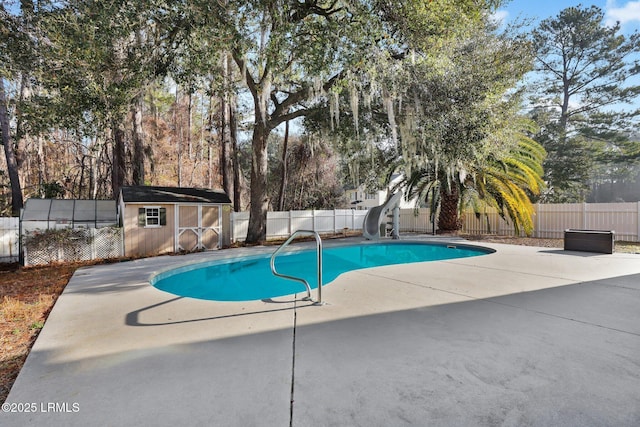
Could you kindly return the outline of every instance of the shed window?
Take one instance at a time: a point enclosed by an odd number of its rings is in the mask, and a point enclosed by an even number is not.
[[[166,208],[155,206],[151,206],[147,207],[143,207],[139,208],[138,213],[138,225],[145,227],[157,227],[166,225]]]

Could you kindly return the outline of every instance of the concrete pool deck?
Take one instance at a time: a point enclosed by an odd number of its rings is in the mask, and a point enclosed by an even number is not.
[[[272,247],[225,250],[178,257],[161,257],[78,269],[56,304],[7,400],[9,408],[23,413],[0,412],[0,426],[112,426],[132,425],[273,426],[522,425],[541,426],[640,425],[640,255],[621,254],[603,255],[549,249],[482,243],[498,252],[480,257],[382,267],[343,274],[323,290],[324,307],[285,296],[269,301],[226,303],[182,298],[154,289],[148,282],[149,276],[174,265],[276,250]]]

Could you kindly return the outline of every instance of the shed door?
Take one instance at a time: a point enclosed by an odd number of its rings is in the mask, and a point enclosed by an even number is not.
[[[221,221],[220,217],[221,213],[219,206],[204,205],[178,205],[178,217],[176,234],[177,250],[192,251],[203,249],[207,250],[216,249],[219,245],[221,229]]]
[[[210,250],[219,247],[221,228],[221,211],[219,206],[201,206],[201,244],[202,248]]]

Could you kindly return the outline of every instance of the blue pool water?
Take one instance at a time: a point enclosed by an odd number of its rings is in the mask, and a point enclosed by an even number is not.
[[[274,276],[270,269],[270,254],[265,255],[214,261],[178,268],[155,276],[150,283],[157,288],[176,295],[208,300],[225,301],[239,301],[258,300],[293,294],[306,291],[304,284]],[[450,247],[446,245],[405,242],[385,242],[387,243],[363,244],[327,248],[323,249],[323,287],[343,273],[359,269],[388,265],[469,257],[491,253],[490,249],[465,246]],[[279,273],[305,278],[314,290],[317,286],[316,250],[282,252],[276,259],[276,268]]]

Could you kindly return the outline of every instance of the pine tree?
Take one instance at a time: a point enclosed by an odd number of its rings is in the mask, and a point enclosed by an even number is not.
[[[607,138],[618,119],[634,117],[638,112],[612,112],[611,107],[630,103],[640,95],[640,86],[631,84],[629,78],[640,71],[635,55],[640,52],[640,34],[635,32],[627,36],[621,34],[620,25],[606,26],[602,9],[595,6],[587,7],[577,6],[564,9],[555,17],[544,20],[533,33],[532,41],[536,51],[538,78],[532,88],[535,107],[533,116],[541,127],[541,131],[537,138],[546,148],[549,157],[545,163],[546,179],[549,184],[548,200],[559,201],[582,201],[586,195],[589,173],[593,165],[590,140]],[[608,119],[602,120],[606,114]]]

